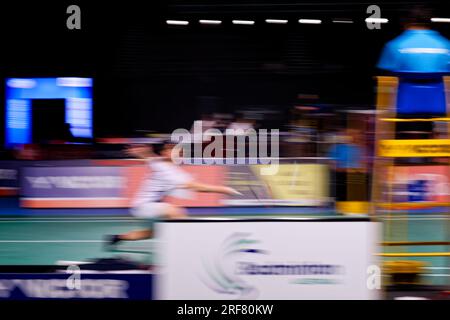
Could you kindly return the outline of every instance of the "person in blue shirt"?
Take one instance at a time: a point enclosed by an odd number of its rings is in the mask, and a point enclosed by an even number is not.
[[[345,171],[348,169],[359,169],[362,167],[361,162],[362,156],[362,152],[361,148],[357,145],[350,143],[339,143],[334,145],[330,148],[328,156],[331,158],[334,163],[334,168],[339,171]]]
[[[386,44],[377,66],[399,78],[399,82],[396,113],[398,117],[415,117],[420,116],[427,117],[446,115],[446,106],[443,76],[450,74],[450,42],[436,31],[430,29],[431,15],[425,8],[414,8],[410,13],[405,25],[406,29],[401,35]],[[411,124],[405,126],[418,129],[416,125]]]
[[[348,128],[341,131],[341,141],[331,146],[328,152],[328,156],[331,160],[331,164],[334,180],[332,194],[333,192],[337,201],[367,201],[367,169],[366,156],[363,144],[360,140],[363,137],[361,132],[355,129]]]

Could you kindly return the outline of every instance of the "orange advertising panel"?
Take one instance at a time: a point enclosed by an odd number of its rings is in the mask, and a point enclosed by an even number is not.
[[[391,183],[392,189],[387,191],[391,194],[391,202],[396,203],[427,203],[444,204],[450,202],[450,171],[448,166],[442,165],[434,165],[430,166],[398,166],[390,168],[392,173]]]

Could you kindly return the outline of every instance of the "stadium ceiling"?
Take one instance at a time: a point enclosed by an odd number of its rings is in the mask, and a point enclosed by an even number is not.
[[[329,0],[313,1],[286,1],[250,0],[231,1],[205,0],[174,0],[167,2],[167,6],[170,11],[187,14],[200,14],[209,13],[214,14],[251,13],[293,14],[303,13],[307,12],[326,13],[346,12],[357,14],[362,8],[366,8],[371,5],[375,4],[390,12],[396,12],[400,14],[415,5],[425,5],[437,10],[444,9],[449,4],[442,0],[426,1],[421,0],[399,1],[390,1],[386,0],[373,2],[374,1],[333,1]],[[363,10],[362,14],[366,14]]]

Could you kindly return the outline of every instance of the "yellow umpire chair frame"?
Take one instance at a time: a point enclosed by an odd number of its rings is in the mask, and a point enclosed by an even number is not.
[[[375,132],[375,155],[373,165],[370,214],[373,218],[377,218],[380,209],[387,213],[388,218],[392,218],[392,210],[401,209],[417,209],[436,206],[445,207],[446,223],[449,224],[447,230],[450,230],[450,203],[411,203],[407,202],[401,203],[394,203],[392,190],[394,159],[401,157],[447,157],[446,165],[450,167],[450,77],[444,77],[446,105],[446,116],[422,119],[404,119],[396,117],[397,93],[399,81],[396,77],[379,76],[377,80],[377,92]],[[420,121],[435,122],[446,122],[446,139],[429,139],[399,140],[395,139],[395,124],[399,122],[422,122]],[[420,273],[425,263],[418,261],[389,261],[384,264],[387,274],[401,273],[405,271],[416,274]],[[401,258],[422,257],[450,257],[450,249],[443,252],[384,252],[377,255],[384,257],[397,257]],[[391,241],[383,242],[382,246],[397,246],[405,248],[409,246],[450,246],[450,242],[447,237],[444,241],[415,242],[409,241]],[[386,234],[390,235],[390,223],[385,224]],[[407,222],[405,235],[408,237]],[[383,188],[387,195],[387,200],[383,193]]]

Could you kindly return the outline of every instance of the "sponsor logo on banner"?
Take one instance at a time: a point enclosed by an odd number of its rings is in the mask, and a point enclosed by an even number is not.
[[[253,255],[264,255],[268,253],[264,250],[258,248],[260,241],[251,238],[251,234],[247,233],[234,233],[223,242],[218,254],[211,262],[205,259],[204,264],[205,275],[201,277],[202,282],[209,288],[217,293],[230,295],[239,299],[249,299],[256,298],[258,294],[258,290],[253,286],[244,281],[239,275],[238,269],[239,259],[251,259]]]
[[[390,157],[450,157],[450,139],[429,139],[427,140],[381,140],[379,143],[379,156]]]
[[[39,189],[57,189],[55,188],[66,189],[121,189],[124,183],[124,178],[116,176],[38,176],[36,177],[26,177],[32,188]]]
[[[284,164],[280,166],[277,175],[267,176],[260,175],[259,177],[268,187],[271,191],[273,199],[282,200],[285,204],[300,205],[320,205],[328,200],[328,189],[329,181],[328,166],[320,164]],[[256,166],[251,166],[252,170],[260,166]],[[261,170],[254,170],[256,175]]]
[[[0,196],[9,196],[16,195],[18,188],[19,184],[18,179],[19,166],[19,162],[15,161],[0,161]]]
[[[392,167],[393,177],[390,183],[392,185],[391,196],[392,202],[422,202],[445,203],[450,203],[450,172],[447,166],[437,166],[402,166]]]
[[[19,300],[28,299],[151,299],[152,274],[116,274],[112,275],[102,274],[94,274],[84,275],[79,288],[71,289],[67,287],[67,275],[54,273],[46,274],[0,274],[0,300],[5,299]]]
[[[51,167],[26,167],[22,169],[21,180],[21,206],[35,208],[59,208],[63,207],[67,208],[100,207],[121,207],[126,206],[127,202],[125,195],[124,188],[127,184],[127,178],[123,173],[124,167],[111,167],[79,166],[69,167],[53,166]]]
[[[101,167],[82,166],[78,167],[29,167],[23,169],[22,188],[22,192],[25,197],[62,197],[66,198],[87,197],[120,197],[123,187],[126,183],[126,179],[122,175],[120,167]]]
[[[0,169],[0,180],[15,180],[17,177],[17,170],[11,169]]]
[[[340,265],[327,264],[318,262],[312,263],[307,263],[299,261],[271,261],[270,251],[260,248],[263,244],[262,241],[252,238],[252,233],[233,233],[223,241],[217,256],[213,260],[208,262],[204,261],[205,276],[201,278],[202,282],[210,289],[220,294],[225,294],[237,299],[256,299],[259,295],[259,289],[253,285],[244,280],[242,276],[258,277],[262,276],[267,277],[281,277],[291,284],[296,285],[308,284],[309,285],[330,285],[339,283],[342,279],[338,276],[344,273],[344,267]],[[328,276],[334,276],[332,279]]]

